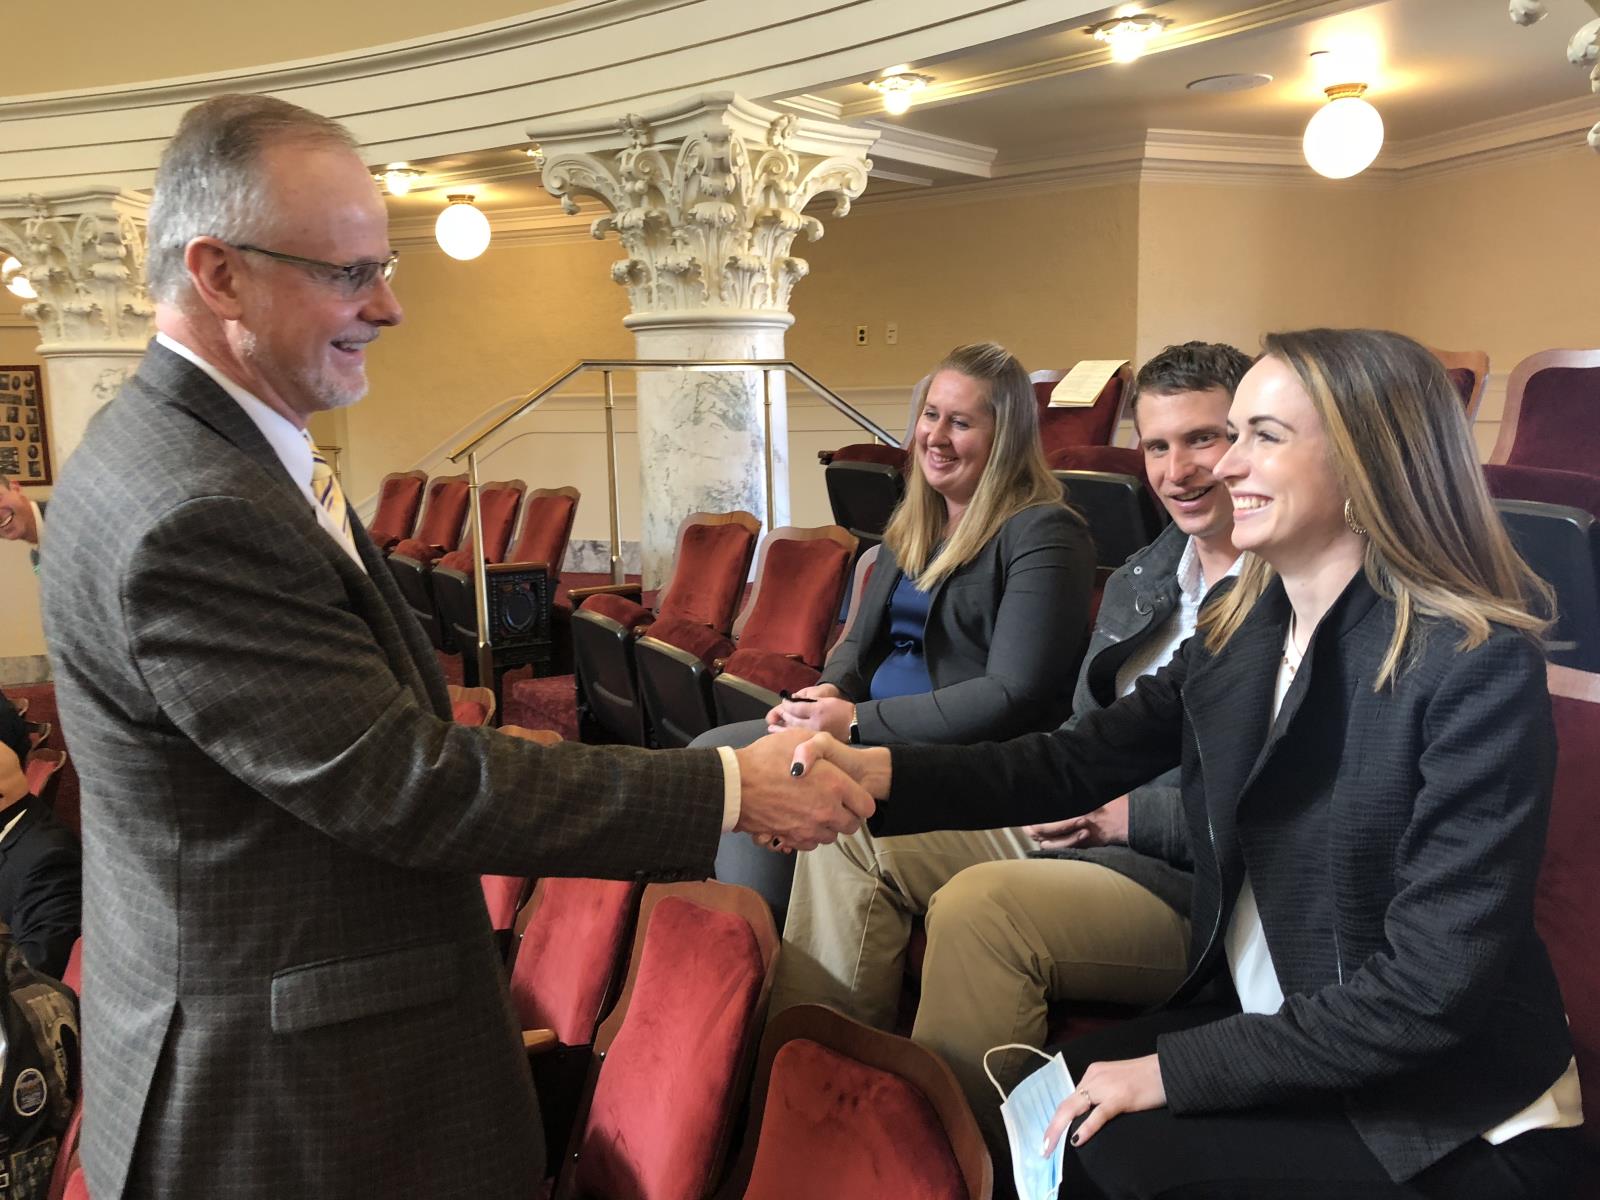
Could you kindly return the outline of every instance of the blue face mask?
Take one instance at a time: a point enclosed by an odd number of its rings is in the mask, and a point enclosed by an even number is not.
[[[1047,1128],[1061,1103],[1071,1095],[1075,1085],[1060,1053],[1050,1057],[1033,1047],[1019,1044],[1008,1044],[990,1049],[984,1055],[984,1070],[1002,1098],[1000,1109],[1008,1139],[1016,1188],[1020,1200],[1055,1200],[1060,1186],[1067,1138],[1060,1138],[1049,1158],[1041,1154]],[[989,1069],[988,1057],[998,1051],[1008,1049],[1025,1050],[1045,1060],[1045,1064],[1021,1080],[1007,1096]]]

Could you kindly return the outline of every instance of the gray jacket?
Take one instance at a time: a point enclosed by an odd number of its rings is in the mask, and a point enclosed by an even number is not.
[[[1071,728],[1086,713],[1107,707],[1117,699],[1116,676],[1123,664],[1161,629],[1177,607],[1180,589],[1175,575],[1189,537],[1175,524],[1169,524],[1155,540],[1132,556],[1109,577],[1074,694],[1073,715],[1064,727]],[[1182,817],[1178,772],[1176,768],[1129,792],[1129,846],[1046,852],[1045,856],[1088,860],[1115,870],[1146,888],[1180,913],[1189,914],[1192,885],[1192,856]]]
[[[932,590],[923,647],[933,690],[876,701],[868,699],[873,675],[892,648],[889,633],[889,601],[903,573],[886,544],[866,585],[857,621],[822,671],[821,682],[835,684],[845,697],[856,702],[861,739],[872,744],[970,742],[1005,739],[1054,727],[1069,714],[1069,690],[1057,664],[1074,661],[1083,644],[1093,577],[1093,546],[1081,519],[1063,505],[1042,503],[1014,514],[976,555]]]

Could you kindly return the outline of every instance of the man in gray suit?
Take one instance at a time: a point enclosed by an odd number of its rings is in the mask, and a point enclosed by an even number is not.
[[[436,659],[304,429],[310,413],[356,402],[365,390],[365,346],[400,318],[383,204],[347,132],[333,122],[269,97],[225,96],[189,112],[163,158],[150,217],[150,278],[159,334],[136,375],[94,421],[64,470],[52,506],[43,601],[63,720],[82,776],[85,855],[85,1171],[96,1198],[396,1195],[525,1199],[544,1165],[535,1103],[477,881],[478,872],[684,879],[707,876],[722,829],[734,827],[805,845],[856,828],[871,803],[842,777],[790,779],[788,742],[772,741],[731,754],[537,746],[492,730],[454,726]]]

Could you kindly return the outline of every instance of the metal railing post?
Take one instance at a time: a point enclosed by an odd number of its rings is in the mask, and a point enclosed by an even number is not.
[[[615,422],[615,401],[612,371],[606,368],[603,372],[605,396],[605,419],[607,443],[607,464],[609,484],[610,519],[610,570],[612,582],[617,585],[625,581],[621,551],[619,515],[619,490]]]
[[[489,630],[487,569],[481,510],[479,469],[476,449],[468,455],[470,511],[471,528],[474,545],[473,564],[477,635],[476,652],[480,685],[494,688],[493,655]]]
[[[776,527],[773,435],[772,418],[771,370],[764,367],[762,371],[763,387],[763,433],[764,437],[766,524],[769,533]]]

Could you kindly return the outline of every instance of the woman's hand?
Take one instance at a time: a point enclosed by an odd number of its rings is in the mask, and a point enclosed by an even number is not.
[[[806,694],[824,688],[832,692],[838,691],[830,685],[819,685],[819,689],[804,689],[789,699],[782,701],[768,713],[768,732],[773,733],[788,729],[807,729],[819,732],[826,732],[841,740],[848,740],[849,725],[855,710],[854,703],[834,695],[812,697]]]
[[[1046,1131],[1042,1154],[1048,1157],[1072,1122],[1084,1114],[1088,1114],[1070,1140],[1072,1145],[1080,1146],[1088,1142],[1105,1122],[1122,1113],[1143,1111],[1165,1107],[1166,1098],[1157,1055],[1153,1054],[1137,1059],[1095,1063],[1087,1068],[1072,1095],[1062,1102]]]
[[[892,761],[888,747],[853,747],[826,733],[819,733],[794,747],[792,771],[798,775],[807,775],[816,764],[826,762],[842,770],[865,789],[875,801],[888,798],[891,785]]]
[[[1059,821],[1023,826],[1024,833],[1036,842],[1040,850],[1050,851],[1127,844],[1129,798],[1125,795],[1089,813]]]

